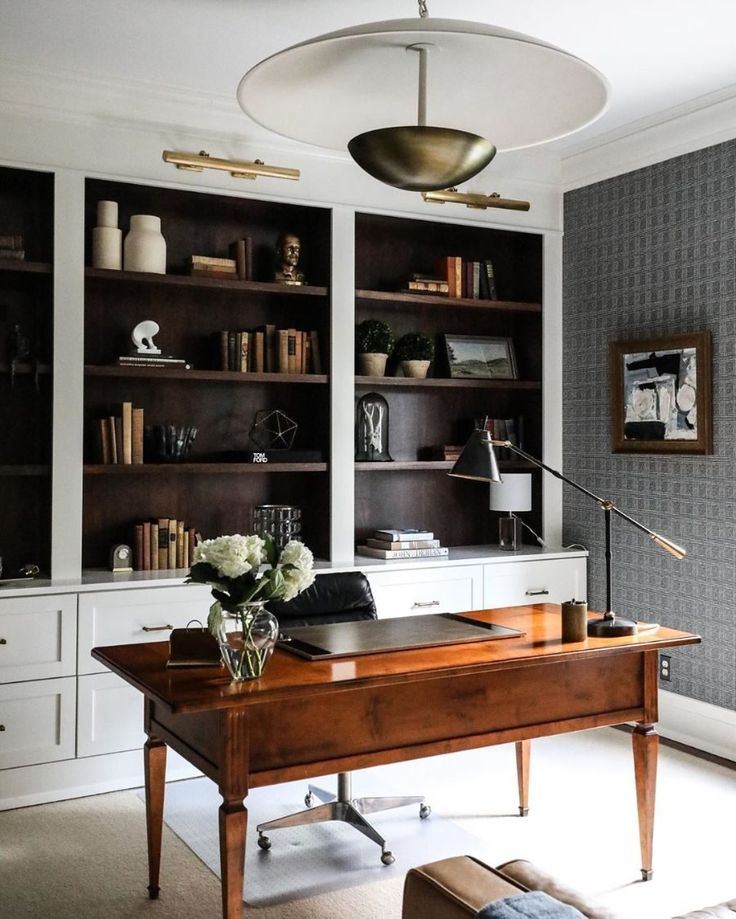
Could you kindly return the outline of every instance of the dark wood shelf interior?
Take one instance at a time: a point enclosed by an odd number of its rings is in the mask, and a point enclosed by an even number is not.
[[[386,376],[382,377],[355,376],[355,383],[357,388],[388,388],[395,387],[413,389],[449,388],[462,390],[477,389],[524,390],[541,390],[542,386],[541,381],[535,380],[477,379],[457,379],[432,377],[422,378],[410,378]]]
[[[201,288],[238,293],[253,293],[280,296],[294,296],[325,297],[328,292],[327,287],[310,285],[294,286],[281,284],[271,281],[253,281],[204,277],[173,273],[161,274],[103,269],[88,267],[84,270],[87,279],[117,283],[132,283],[153,285]]]
[[[541,303],[532,303],[484,299],[456,298],[441,295],[423,294],[415,294],[403,291],[392,291],[357,289],[355,293],[356,301],[360,302],[369,302],[373,305],[379,303],[387,305],[398,304],[398,309],[410,306],[416,307],[482,310],[493,312],[524,313],[541,313],[542,309]]]
[[[322,457],[329,457],[329,298],[331,218],[328,209],[95,180],[86,181],[87,262],[91,263],[91,236],[98,200],[118,201],[120,227],[126,232],[133,213],[159,215],[167,248],[167,275],[86,268],[85,325],[85,429],[87,436],[84,487],[83,566],[104,567],[110,545],[117,541],[131,542],[135,522],[167,516],[186,521],[206,538],[226,533],[250,532],[253,505],[269,503],[295,504],[302,508],[303,539],[318,556],[329,552],[329,480],[327,462],[253,464],[216,461],[225,452],[259,449],[250,435],[258,412],[281,411],[298,425],[293,449],[319,450]],[[143,409],[145,425],[190,424],[199,429],[187,463],[129,465],[97,465],[94,444],[98,419],[119,414],[123,400]],[[318,333],[322,374],[244,373],[221,370],[220,332],[253,331],[268,324]],[[192,255],[230,257],[230,244],[245,237],[252,238],[253,278],[248,280],[194,277],[187,274],[186,261]],[[116,366],[117,357],[130,353],[132,329],[138,322],[153,318],[161,326],[154,342],[164,353],[185,359],[194,369]],[[277,241],[287,231],[301,238],[300,266],[309,284],[295,287],[274,283]]]
[[[48,262],[44,262],[21,260],[4,258],[0,258],[0,272],[24,274],[50,274],[52,271],[52,265]]]
[[[51,491],[50,466],[52,435],[52,390],[49,376],[53,342],[53,301],[50,280],[53,260],[54,188],[53,174],[0,166],[0,236],[21,236],[24,259],[0,259],[2,278],[2,297],[0,301],[0,430],[4,433],[0,438],[0,552],[6,577],[27,563],[35,563],[46,573],[50,566]],[[15,338],[28,348],[30,358],[15,366],[16,376],[11,386],[9,365]],[[38,387],[33,377],[36,359],[40,363]]]
[[[274,473],[315,473],[326,472],[328,468],[327,463],[322,462],[304,463],[236,463],[200,461],[202,462],[167,463],[147,463],[131,465],[115,464],[85,464],[84,469],[85,475],[101,476],[105,475],[160,476],[181,475],[256,475]]]
[[[212,382],[228,382],[252,384],[311,384],[315,385],[326,384],[329,378],[324,374],[295,374],[201,370],[195,369],[187,370],[180,367],[146,367],[109,365],[105,366],[87,365],[84,374],[91,377],[126,378],[131,379],[171,379],[195,382],[207,381]]]
[[[388,447],[393,463],[355,463],[356,542],[363,542],[376,527],[415,527],[432,530],[444,545],[471,545],[497,541],[497,516],[488,510],[487,487],[447,476],[453,462],[418,459],[432,448],[465,442],[480,418],[511,419],[523,429],[523,444],[534,455],[540,455],[542,442],[542,235],[371,214],[356,214],[356,322],[376,318],[389,324],[396,339],[412,331],[431,336],[436,351],[427,379],[396,377],[397,363],[389,359],[386,377],[355,376],[357,396],[377,390],[388,402]],[[399,290],[413,272],[436,276],[440,259],[457,255],[467,262],[492,260],[498,301],[410,293]],[[512,339],[519,376],[516,380],[451,378],[445,339],[449,335]],[[541,526],[541,475],[533,474],[534,511],[528,519],[532,527]],[[533,471],[530,464],[505,459],[500,466],[507,471]]]

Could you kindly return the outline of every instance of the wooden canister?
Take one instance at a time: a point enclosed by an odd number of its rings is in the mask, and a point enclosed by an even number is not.
[[[561,630],[563,642],[579,642],[587,639],[587,602],[573,600],[562,603],[561,607],[562,611],[561,615],[562,623]]]

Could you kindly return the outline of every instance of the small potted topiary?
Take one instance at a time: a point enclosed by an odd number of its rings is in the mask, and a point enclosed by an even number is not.
[[[397,341],[393,353],[394,360],[400,365],[405,377],[426,378],[430,363],[434,356],[434,343],[430,337],[419,333],[407,333]]]
[[[385,373],[386,361],[393,348],[393,334],[388,324],[379,320],[369,319],[359,323],[356,327],[356,349],[358,356],[358,369],[360,375],[369,376],[383,376]]]

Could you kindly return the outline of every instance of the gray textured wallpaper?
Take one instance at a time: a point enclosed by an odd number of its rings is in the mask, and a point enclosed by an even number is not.
[[[672,651],[672,681],[662,687],[728,709],[736,709],[736,259],[736,142],[728,142],[567,193],[564,204],[564,472],[598,494],[611,499],[624,511],[689,550],[687,558],[678,562],[623,520],[613,521],[614,608],[617,612],[700,633],[703,644]],[[611,454],[608,366],[608,341],[708,329],[712,335],[714,455],[700,457],[623,454]],[[566,486],[564,494],[564,541],[582,543],[590,549],[588,605],[602,609],[605,602],[603,513],[593,502]]]

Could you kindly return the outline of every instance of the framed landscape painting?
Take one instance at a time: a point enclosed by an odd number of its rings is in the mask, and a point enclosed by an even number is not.
[[[445,340],[450,378],[479,379],[518,379],[515,355],[512,339],[506,338],[454,335],[447,334]]]
[[[655,339],[610,342],[612,432],[613,452],[712,454],[711,353],[710,335],[707,331],[674,335]]]

